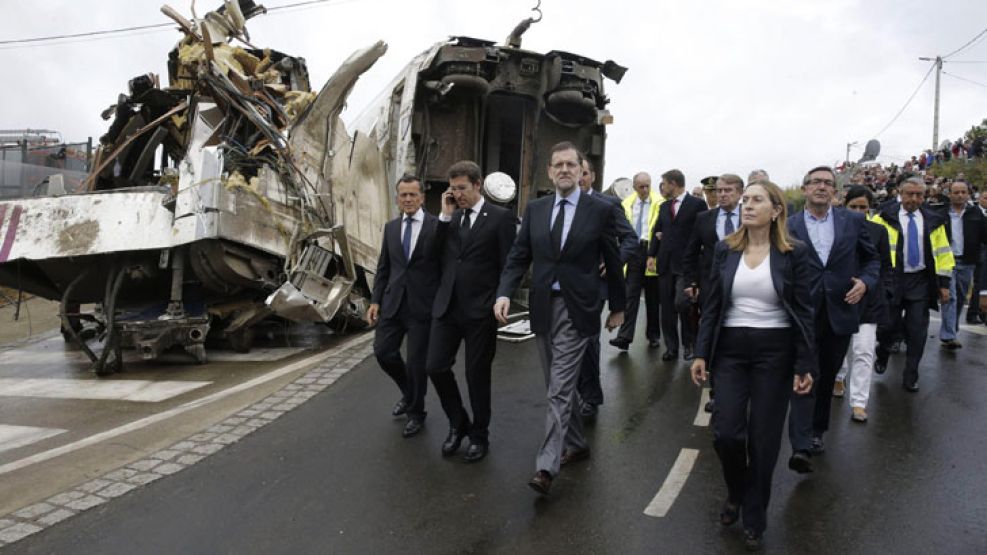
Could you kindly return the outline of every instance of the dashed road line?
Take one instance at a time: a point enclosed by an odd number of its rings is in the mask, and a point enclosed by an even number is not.
[[[6,451],[26,446],[58,435],[66,432],[67,430],[62,429],[0,424],[0,452]]]
[[[683,448],[680,452],[659,491],[644,510],[645,515],[658,518],[666,516],[682,489],[689,476],[697,458],[699,451],[695,449]]]
[[[0,397],[20,397],[62,399],[113,400],[139,402],[160,402],[211,384],[209,381],[162,381],[140,380],[112,380],[94,378],[92,379],[29,378],[0,378]]]

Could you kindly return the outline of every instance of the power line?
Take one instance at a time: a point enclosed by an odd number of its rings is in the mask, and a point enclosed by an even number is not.
[[[943,71],[943,74],[947,75],[956,79],[987,88],[987,84],[982,83],[969,79],[962,77]]]
[[[901,115],[910,104],[936,67],[936,63],[933,63],[930,68],[914,91],[902,107],[897,113],[874,137],[876,138],[882,135]]]
[[[176,26],[173,22],[153,24],[71,34],[56,35],[18,39],[0,40],[0,47],[7,45],[17,45],[14,47],[21,47],[35,45],[39,43],[53,42],[68,39],[77,39],[98,37],[165,28]],[[268,8],[267,12],[273,12],[310,6],[331,2],[339,4],[352,2],[356,0],[309,0]]]
[[[944,59],[954,55],[970,46],[979,39],[985,35],[987,35],[987,28],[986,28],[970,40],[962,46],[948,54],[941,57]]]

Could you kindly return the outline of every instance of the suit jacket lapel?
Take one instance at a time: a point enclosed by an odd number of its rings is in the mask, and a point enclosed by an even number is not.
[[[424,245],[428,244],[432,231],[428,215],[425,214],[420,228],[418,240],[412,252],[411,260],[416,260],[420,257],[424,256]]]
[[[485,202],[484,206],[479,213],[476,214],[469,232],[467,235],[467,239],[460,252],[464,252],[473,244],[473,240],[476,235],[484,226],[488,217],[488,208]]]
[[[736,272],[742,257],[742,253],[730,249],[727,255],[724,268],[722,268],[721,277],[721,287],[724,300],[730,299],[732,288]]]
[[[785,280],[785,267],[786,257],[772,244],[770,251],[770,268],[773,285],[779,299],[784,300]]]
[[[835,208],[834,206],[831,210],[831,216],[833,219],[833,223],[834,235],[833,242],[830,253],[830,259],[841,239],[845,234],[844,226],[848,223],[848,219],[844,217],[845,215]]]

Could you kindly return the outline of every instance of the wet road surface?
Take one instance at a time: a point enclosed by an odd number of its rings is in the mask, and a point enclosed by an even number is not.
[[[426,430],[416,438],[402,439],[403,420],[389,417],[397,391],[369,357],[329,388],[272,423],[203,461],[4,548],[4,553],[396,553],[741,553],[741,528],[720,528],[717,515],[725,493],[708,426],[696,425],[701,393],[689,381],[686,362],[666,363],[640,339],[623,354],[604,344],[603,372],[606,403],[589,429],[592,457],[563,469],[547,499],[536,496],[526,485],[544,429],[543,383],[533,343],[499,344],[495,364],[490,456],[473,466],[438,454],[448,428],[433,391],[429,391]],[[788,446],[784,445],[776,474],[765,545],[768,552],[835,553],[987,553],[987,442],[984,438],[987,383],[987,328],[960,332],[966,348],[956,352],[940,351],[937,339],[930,339],[921,369],[920,392],[912,395],[900,388],[903,355],[894,355],[886,375],[874,377],[867,424],[851,423],[846,400],[836,400],[825,454],[815,458],[816,473],[802,477],[787,470]],[[672,466],[691,448],[699,452],[663,518],[643,513],[661,489],[667,502]]]

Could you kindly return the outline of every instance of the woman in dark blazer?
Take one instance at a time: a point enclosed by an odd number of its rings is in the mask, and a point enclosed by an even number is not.
[[[697,386],[706,380],[708,368],[716,373],[717,400],[713,414],[714,446],[721,461],[728,494],[721,512],[721,523],[727,527],[737,521],[742,511],[746,548],[753,551],[761,548],[773,471],[776,464],[790,395],[809,393],[818,370],[814,348],[814,317],[809,288],[810,272],[807,246],[789,237],[786,226],[786,203],[781,191],[775,184],[761,181],[747,186],[742,198],[741,228],[715,246],[708,298],[704,306],[691,374]]]

